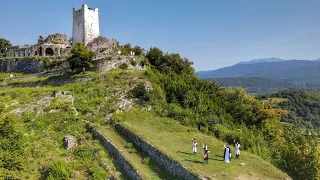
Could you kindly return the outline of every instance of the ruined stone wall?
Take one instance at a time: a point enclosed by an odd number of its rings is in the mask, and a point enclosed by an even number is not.
[[[0,72],[8,72],[27,73],[38,73],[43,71],[44,69],[44,61],[42,61],[31,59],[22,59],[20,60],[0,60]]]
[[[174,176],[180,179],[193,180],[201,179],[198,176],[190,172],[184,167],[180,164],[165,154],[163,153],[147,142],[127,129],[118,124],[117,123],[115,127],[118,132],[129,140],[141,151],[148,154],[148,156],[160,166],[173,176]]]
[[[92,133],[93,137],[97,138],[105,149],[108,151],[110,155],[114,158],[114,162],[116,163],[117,168],[121,170],[131,179],[139,180],[142,179],[142,178],[137,171],[136,172],[130,163],[121,153],[114,144],[103,136],[99,131],[95,130],[92,126],[88,125],[87,126],[88,131]]]
[[[11,58],[5,59],[0,59],[0,72],[19,72],[31,74],[29,73],[38,73],[43,72],[46,70],[51,70],[67,68],[70,67],[64,56],[59,58],[60,59],[54,58],[51,60],[45,60],[45,57],[43,57],[43,60],[36,60],[31,57],[26,57],[22,59],[20,58],[15,59]],[[120,64],[126,63],[129,69],[141,70],[145,70],[147,68],[138,64],[138,62],[134,67],[131,63],[131,61],[135,61],[135,57],[121,56],[105,56],[100,58],[99,58],[94,61],[94,67],[90,70],[101,71],[109,71],[113,69],[119,68]],[[68,52],[62,52],[65,53],[70,53]]]
[[[98,56],[99,54],[103,54],[107,55],[113,53],[116,46],[117,41],[114,39],[110,39],[105,37],[99,36],[89,43],[87,44],[87,48],[92,51],[97,52]]]
[[[50,34],[46,39],[41,42],[39,38],[38,43],[40,44],[63,44],[68,45],[69,43],[68,38],[67,40],[67,35],[58,33],[54,34]]]
[[[43,60],[36,60],[33,58],[27,58],[23,59],[0,59],[0,72],[4,72],[8,73],[12,72],[21,73],[31,74],[43,72],[46,70],[61,69],[69,67],[69,65],[67,61],[62,59],[60,60],[47,61]]]
[[[134,66],[131,63],[131,61],[136,61],[134,57],[122,56],[106,56],[108,57],[98,58],[94,63],[94,70],[97,71],[109,71],[113,69],[119,68],[120,65],[124,63],[126,63],[127,64],[129,69],[141,70],[145,70],[147,68],[143,66],[141,66],[138,64]]]

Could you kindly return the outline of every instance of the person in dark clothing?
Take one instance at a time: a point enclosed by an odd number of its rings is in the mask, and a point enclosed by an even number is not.
[[[208,164],[209,155],[208,154],[210,151],[207,146],[208,145],[203,145],[204,153],[204,163]]]

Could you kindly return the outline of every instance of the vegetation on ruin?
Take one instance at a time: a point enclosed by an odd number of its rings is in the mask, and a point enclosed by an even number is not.
[[[93,57],[95,56],[95,52],[88,50],[81,42],[77,42],[76,44],[71,50],[72,55],[66,60],[70,63],[69,64],[71,69],[73,70],[77,68],[81,68],[83,73],[84,73],[86,68],[92,68],[93,66]]]
[[[0,38],[0,50],[6,49],[7,48],[12,47],[12,45],[9,40],[2,38]]]

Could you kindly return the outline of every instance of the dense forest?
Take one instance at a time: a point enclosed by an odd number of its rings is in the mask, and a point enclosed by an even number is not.
[[[230,88],[238,86],[243,87],[246,91],[248,93],[255,95],[260,95],[278,92],[281,90],[289,88],[295,88],[300,87],[300,86],[292,84],[293,83],[284,82],[277,80],[265,78],[257,77],[246,77],[240,78],[213,78],[203,79],[211,82],[215,82],[224,87],[229,88]]]
[[[319,83],[315,83],[297,84],[284,81],[280,80],[273,79],[260,77],[229,77],[231,78],[225,77],[227,78],[205,78],[204,80],[210,81],[211,82],[215,82],[222,86],[227,88],[231,88],[237,86],[243,87],[245,89],[247,93],[255,95],[265,95],[271,93],[275,93],[285,89],[292,88],[297,88],[316,89],[320,89],[320,85]]]

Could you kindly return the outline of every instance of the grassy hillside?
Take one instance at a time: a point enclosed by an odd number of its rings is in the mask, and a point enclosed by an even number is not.
[[[115,118],[119,120],[122,125],[134,132],[156,147],[163,152],[167,154],[179,162],[189,170],[204,177],[212,179],[284,179],[289,178],[286,174],[280,171],[269,163],[256,156],[244,151],[241,152],[241,157],[238,159],[233,158],[230,164],[223,161],[223,155],[225,142],[220,141],[213,137],[204,134],[200,132],[195,128],[182,126],[180,123],[169,118],[164,118],[158,117],[153,113],[134,111],[135,112],[117,114]],[[203,151],[201,147],[203,143],[207,144],[210,151],[208,164],[203,164]],[[192,154],[191,142],[193,138],[196,138],[199,144],[197,155]],[[235,158],[235,151],[233,147],[231,148],[232,154]]]
[[[85,124],[89,122],[99,124],[104,131],[105,136],[117,145],[124,153],[137,169],[141,170],[146,179],[168,179],[165,172],[161,172],[156,166],[151,163],[145,162],[147,157],[136,153],[126,153],[125,149],[131,152],[130,142],[126,142],[109,128],[106,122],[114,114],[120,113],[118,117],[124,116],[120,112],[134,111],[130,108],[137,108],[138,112],[151,106],[156,109],[158,100],[154,99],[148,103],[135,99],[130,100],[130,96],[136,96],[131,89],[138,84],[147,84],[154,81],[150,77],[150,72],[122,70],[115,70],[107,73],[90,73],[83,75],[59,75],[43,78],[11,79],[10,84],[5,83],[0,86],[0,113],[1,152],[0,157],[3,163],[0,163],[0,177],[15,179],[54,179],[58,176],[73,179],[103,179],[107,177],[122,178],[113,161],[99,143],[91,138],[91,134],[86,133]],[[148,132],[153,134],[149,140],[162,149],[165,141],[156,142],[160,138],[167,139],[172,136],[175,143],[164,144],[168,148],[165,152],[195,172],[218,179],[231,175],[243,178],[260,178],[267,177],[274,178],[287,176],[261,159],[244,151],[240,161],[229,164],[224,164],[219,156],[223,150],[222,146],[224,143],[216,139],[196,131],[194,128],[182,126],[179,122],[172,119],[160,118],[153,113],[143,113],[139,115],[132,114],[132,121],[124,121],[123,123],[135,124],[138,119],[150,119],[140,127],[136,129],[137,134],[149,128]],[[194,137],[200,140],[205,138],[211,149],[211,156],[210,165],[202,171],[201,157],[200,153],[195,157],[176,151],[189,152],[191,139]],[[65,135],[75,136],[78,142],[78,146],[70,150],[65,150],[63,139]],[[158,85],[152,84],[153,89],[149,94],[151,99],[158,97],[158,93],[163,91]],[[32,87],[34,82],[41,83],[36,87]],[[192,130],[193,134],[185,133],[186,130]],[[10,87],[13,84],[17,84],[19,88]],[[56,79],[51,85],[49,79]],[[65,82],[65,78],[75,80]]]

